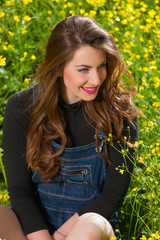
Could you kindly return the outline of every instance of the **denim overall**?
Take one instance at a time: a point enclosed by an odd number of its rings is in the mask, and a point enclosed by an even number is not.
[[[44,179],[43,181],[38,173],[33,171],[32,180],[34,185],[35,199],[41,210],[48,227],[50,234],[53,234],[56,229],[57,229],[81,208],[91,201],[99,195],[101,191],[107,175],[107,165],[105,161],[98,155],[96,145],[96,141],[87,145],[76,147],[71,147],[73,148],[66,147],[60,156],[61,169],[58,174],[52,177],[49,183],[46,183]],[[105,149],[103,139],[106,137],[103,133],[99,132],[99,150],[104,157]],[[52,140],[52,145],[55,152],[59,151],[60,145],[53,141]]]

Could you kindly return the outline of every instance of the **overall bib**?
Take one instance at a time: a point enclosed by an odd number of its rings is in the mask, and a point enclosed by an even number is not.
[[[76,147],[71,147],[73,148],[66,147],[60,156],[61,169],[60,169],[59,173],[52,177],[49,183],[46,183],[41,177],[37,171],[33,171],[32,180],[34,187],[35,199],[41,210],[48,227],[50,234],[52,234],[65,222],[81,208],[91,201],[99,195],[101,191],[107,175],[107,163],[98,155],[96,145],[96,141],[87,145]],[[99,132],[99,149],[102,155],[105,156],[105,149],[103,141],[106,137],[103,133]],[[52,145],[55,152],[59,151],[60,145],[53,141],[52,140]],[[118,222],[112,219],[110,224]],[[115,227],[118,228],[118,225]]]

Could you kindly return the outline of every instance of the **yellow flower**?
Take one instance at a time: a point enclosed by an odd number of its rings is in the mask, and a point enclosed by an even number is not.
[[[95,16],[96,15],[96,11],[92,10],[89,12],[89,17],[91,18]]]
[[[9,6],[11,5],[11,1],[6,1],[6,5]]]
[[[144,160],[143,157],[140,157],[138,161],[138,162],[143,163]]]
[[[144,25],[140,25],[139,27],[142,31],[143,29],[144,31],[145,27]]]
[[[136,187],[131,190],[135,192],[136,191],[137,191],[138,188]]]
[[[119,172],[120,173],[123,175],[124,171],[123,169],[120,169]]]
[[[7,51],[7,46],[5,44],[3,47],[3,50]]]
[[[120,22],[124,25],[127,25],[127,20],[125,19]]]
[[[21,62],[23,62],[28,53],[26,52],[23,53],[24,56],[21,58],[20,59]]]
[[[28,80],[30,79],[26,78],[25,77],[24,82],[28,83],[30,81]]]
[[[139,239],[142,240],[147,240],[147,239],[145,235],[141,235],[143,236]]]
[[[148,12],[148,15],[152,18],[156,15],[156,11],[152,9],[153,10],[149,10]]]
[[[26,52],[24,52],[24,57],[26,57],[28,53]]]
[[[26,4],[32,3],[32,0],[23,0],[23,4],[28,5]]]
[[[25,34],[27,31],[28,30],[22,29],[21,32],[23,34]]]
[[[156,199],[154,203],[156,206],[158,203],[158,201]]]
[[[90,15],[88,14],[90,13],[86,12],[85,11],[84,16],[88,16],[87,17]]]
[[[114,16],[112,11],[108,11],[108,13],[107,13],[109,18],[112,18]]]
[[[31,20],[31,19],[32,18],[27,15],[23,17],[23,20],[27,21],[27,22]]]
[[[160,18],[157,18],[156,21],[159,25],[160,22]]]
[[[105,10],[101,10],[100,13],[102,16],[105,16],[106,12]]]
[[[36,58],[35,54],[34,56],[33,54],[31,57],[32,60],[35,60]]]
[[[134,146],[134,147],[138,147],[138,141],[135,141]]]
[[[73,3],[69,2],[67,2],[68,7],[72,7],[73,5]]]
[[[154,88],[158,88],[160,86],[160,82],[156,82],[158,83],[155,83]]]
[[[151,236],[157,239],[160,238],[160,233],[159,235],[158,230],[155,234],[151,234]]]
[[[149,167],[147,167],[146,171],[149,172],[151,172],[151,168]]]
[[[116,26],[115,31],[119,31],[119,28],[117,27]]]
[[[144,53],[144,57],[147,58],[149,58],[147,57],[149,56],[147,52],[145,55]],[[148,69],[145,70],[148,71]]]
[[[136,55],[136,58],[139,59],[142,57],[140,55]]]
[[[155,127],[153,126],[153,122],[152,121],[148,121],[148,126],[151,128]]]
[[[20,61],[23,62],[24,61],[24,57],[20,58]]]
[[[6,62],[6,58],[1,55],[0,58],[0,66],[5,66],[6,64],[5,60]]]
[[[111,237],[110,240],[117,240],[117,237]]]
[[[19,17],[16,15],[14,16],[13,17],[14,21],[19,21]]]
[[[157,99],[157,96],[155,95],[153,95],[153,99]]]
[[[150,70],[148,67],[143,67],[143,69],[146,73],[147,72]]]
[[[86,0],[87,2],[93,6],[97,5],[98,4],[102,6],[104,5],[106,0]]]
[[[0,13],[0,18],[4,17],[5,15],[5,14],[2,10]]]
[[[159,235],[158,230],[155,234],[156,239],[157,238],[160,238],[160,233]]]
[[[8,32],[11,37],[12,35],[13,37],[14,33],[10,31]]]
[[[85,12],[85,10],[84,9],[80,9],[80,14],[84,14]]]

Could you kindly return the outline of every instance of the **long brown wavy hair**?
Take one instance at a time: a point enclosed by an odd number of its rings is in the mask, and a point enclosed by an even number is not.
[[[107,76],[100,88],[97,96],[93,101],[83,102],[83,107],[85,112],[94,123],[96,135],[97,137],[97,130],[99,130],[107,135],[115,130],[117,138],[123,138],[122,133],[125,117],[131,121],[136,116],[136,111],[131,101],[131,96],[135,94],[135,90],[134,81],[131,75],[127,69],[117,48],[113,37],[91,18],[82,16],[71,16],[58,23],[52,31],[46,49],[44,60],[36,72],[36,78],[39,84],[36,100],[34,102],[30,118],[30,122],[27,139],[27,159],[29,166],[36,170],[38,170],[42,177],[49,180],[53,176],[59,171],[60,165],[59,157],[66,145],[65,126],[65,122],[62,111],[58,103],[61,93],[59,76],[67,62],[71,61],[76,50],[83,46],[89,46],[103,51],[106,55],[107,63],[106,62],[107,72]],[[55,152],[50,141],[58,138],[61,138],[61,149],[57,152]],[[106,161],[109,161],[107,147],[106,148]],[[126,80],[123,81],[123,75],[128,76]],[[98,147],[98,136],[96,141]]]

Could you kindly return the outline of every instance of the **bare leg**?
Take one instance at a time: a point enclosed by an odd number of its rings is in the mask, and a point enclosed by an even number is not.
[[[109,222],[104,218],[100,215],[95,213],[86,213],[80,217],[74,225],[67,237],[66,240],[89,240],[109,240],[111,237],[115,236],[112,228]]]
[[[27,236],[26,238],[23,233],[19,222],[15,214],[10,207],[0,206],[0,238],[8,240],[27,240]]]

